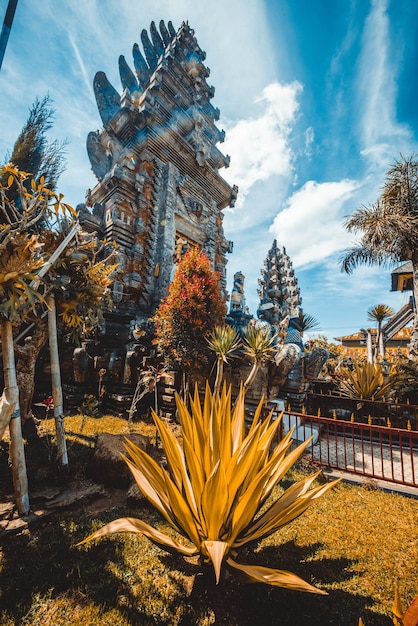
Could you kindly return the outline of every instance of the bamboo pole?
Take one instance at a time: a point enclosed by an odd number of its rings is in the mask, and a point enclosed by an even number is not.
[[[9,0],[0,35],[0,68],[1,68],[5,53],[9,37],[11,30],[14,17],[18,1],[19,0]]]
[[[9,424],[10,440],[10,456],[12,468],[12,475],[16,505],[19,515],[24,515],[28,513],[30,508],[26,464],[22,434],[19,401],[17,400],[15,408]],[[14,353],[12,324],[9,320],[3,319],[1,323],[3,350],[4,383],[6,388],[12,389],[17,388],[17,383]]]
[[[52,389],[52,395],[54,407],[54,413],[56,436],[58,464],[62,468],[68,468],[68,457],[64,427],[63,422],[63,399],[60,370],[56,317],[55,297],[52,293],[47,299],[48,313],[48,324]]]

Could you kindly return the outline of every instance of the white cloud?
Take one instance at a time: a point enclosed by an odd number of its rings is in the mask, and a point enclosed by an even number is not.
[[[264,109],[258,116],[240,120],[236,123],[227,125],[226,130],[226,140],[222,147],[223,152],[231,155],[231,167],[223,172],[224,177],[231,183],[238,185],[239,189],[237,208],[242,207],[251,188],[257,183],[266,180],[275,175],[286,177],[290,176],[292,169],[292,154],[289,139],[299,106],[298,96],[302,90],[301,84],[296,81],[290,84],[272,83],[264,88],[261,95],[256,101]]]
[[[295,267],[318,263],[335,252],[346,246],[348,242],[348,236],[342,225],[342,209],[348,201],[352,200],[354,192],[361,186],[357,181],[349,180],[344,180],[337,182],[318,183],[311,180],[289,198],[284,208],[276,217],[270,229],[280,245],[284,245],[293,262]]]

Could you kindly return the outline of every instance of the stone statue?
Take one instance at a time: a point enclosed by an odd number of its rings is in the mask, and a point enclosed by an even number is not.
[[[91,380],[93,373],[93,363],[94,365],[93,356],[89,352],[89,347],[92,342],[89,340],[81,341],[81,346],[74,349],[72,360],[73,364],[73,371],[74,381],[77,383],[82,383]]]
[[[244,284],[245,276],[240,270],[234,274],[234,281],[232,290],[231,294],[231,298],[230,311],[237,311],[244,312],[245,308]]]
[[[116,114],[120,109],[120,95],[107,78],[106,74],[100,71],[95,74],[93,85],[95,95],[99,113],[105,126]]]
[[[285,344],[279,349],[274,358],[275,367],[273,371],[273,377],[286,395],[287,400],[291,402],[293,410],[301,410],[306,398],[306,393],[312,380],[316,378],[328,358],[328,351],[322,348],[316,348],[309,352],[306,352],[302,339],[299,317],[291,317],[289,321],[286,336]]]
[[[100,138],[98,133],[92,131],[88,134],[86,146],[91,165],[92,170],[100,182],[102,180],[109,170],[110,164],[106,150],[100,142]]]

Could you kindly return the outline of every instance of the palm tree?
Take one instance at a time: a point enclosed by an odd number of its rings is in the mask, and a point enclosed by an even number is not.
[[[375,362],[379,353],[381,357],[384,360],[385,353],[385,349],[384,338],[382,330],[382,322],[386,319],[391,318],[394,314],[394,310],[389,306],[385,304],[378,304],[369,308],[367,312],[367,319],[377,323],[377,333],[376,348],[374,356]]]
[[[418,290],[418,164],[417,155],[407,158],[401,157],[386,173],[385,181],[382,193],[376,203],[358,209],[345,221],[345,227],[349,232],[362,233],[360,241],[351,248],[346,250],[341,260],[341,270],[350,273],[360,264],[384,266],[388,264],[410,260],[413,268],[413,291],[415,302],[417,302]],[[418,318],[416,314],[409,349],[410,356],[418,358]]]
[[[241,340],[237,331],[231,326],[224,325],[222,326],[216,326],[207,340],[210,349],[215,353],[217,361],[217,369],[216,378],[213,391],[214,395],[220,393],[223,375],[224,364],[227,363],[229,358],[235,356],[241,346]]]

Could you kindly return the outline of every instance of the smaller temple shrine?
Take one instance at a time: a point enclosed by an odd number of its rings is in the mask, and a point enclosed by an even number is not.
[[[285,402],[292,405],[294,410],[301,410],[306,400],[306,393],[312,381],[318,374],[328,356],[325,349],[305,350],[301,320],[303,312],[301,306],[302,300],[298,283],[291,261],[284,247],[280,250],[275,239],[265,259],[259,282],[258,294],[260,299],[257,315],[261,322],[270,324],[272,332],[278,332],[283,338],[283,343],[278,343],[277,351],[269,369],[268,384],[268,398],[280,398]]]
[[[260,299],[260,303],[257,311],[257,315],[259,319],[268,321],[272,326],[279,326],[286,318],[297,317],[301,310],[301,301],[300,292],[291,261],[284,247],[280,250],[277,245],[277,241],[275,239],[270,249],[264,262],[264,267],[261,271],[261,277],[258,282],[259,284],[258,294]]]

